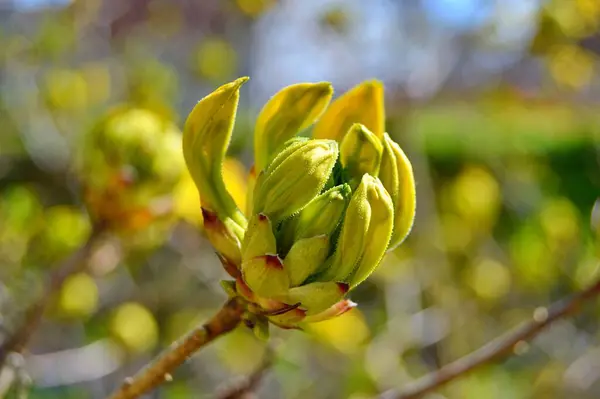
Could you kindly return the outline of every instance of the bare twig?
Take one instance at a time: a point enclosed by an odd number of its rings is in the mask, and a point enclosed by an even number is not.
[[[399,391],[389,391],[383,394],[381,398],[408,399],[415,399],[437,389],[443,385],[480,367],[509,354],[514,351],[516,345],[534,338],[547,327],[558,320],[578,312],[584,303],[600,295],[600,279],[588,288],[572,296],[554,303],[547,308],[537,308],[533,315],[533,319],[491,341],[473,352],[409,384]]]
[[[103,232],[103,228],[97,227],[92,230],[85,243],[59,266],[54,269],[55,271],[51,275],[42,295],[27,309],[24,318],[22,322],[12,334],[0,345],[0,371],[3,367],[7,358],[10,353],[21,353],[25,348],[34,332],[37,328],[40,322],[51,297],[61,288],[65,280],[70,276],[84,269],[86,265],[86,261],[90,254],[97,240]]]
[[[151,363],[134,377],[127,378],[118,390],[111,395],[109,399],[133,399],[153,389],[172,378],[171,374],[173,370],[185,362],[194,353],[215,339],[235,329],[242,320],[242,316],[245,310],[243,302],[238,298],[234,298],[227,301],[219,311],[205,324],[194,329],[160,355]]]
[[[274,360],[274,355],[273,350],[269,348],[265,354],[262,362],[253,372],[242,381],[236,384],[222,394],[216,396],[220,399],[244,399],[249,397],[258,387],[272,365]]]

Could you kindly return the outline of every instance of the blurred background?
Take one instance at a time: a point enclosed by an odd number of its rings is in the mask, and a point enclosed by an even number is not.
[[[242,207],[245,200],[245,180],[252,163],[253,121],[264,102],[283,86],[303,81],[332,81],[338,95],[365,79],[382,79],[386,90],[387,131],[407,152],[416,172],[418,216],[409,241],[385,259],[383,266],[350,296],[360,306],[340,318],[317,324],[305,333],[272,329],[271,349],[245,329],[239,329],[189,360],[168,383],[148,398],[213,398],[259,367],[271,350],[274,358],[256,393],[259,398],[367,398],[402,385],[474,349],[522,321],[531,319],[534,310],[581,288],[600,277],[598,229],[600,214],[592,212],[600,190],[599,52],[600,2],[589,0],[0,0],[0,342],[21,322],[24,310],[40,296],[44,282],[59,262],[83,244],[91,229],[90,216],[109,215],[116,222],[114,232],[96,245],[85,272],[72,275],[50,300],[49,307],[21,362],[14,359],[0,376],[0,398],[102,398],[191,326],[215,312],[226,297],[218,283],[227,276],[203,233],[197,194],[189,176],[173,172],[182,164],[176,140],[153,147],[152,174],[136,170],[120,201],[91,187],[104,171],[79,167],[107,152],[101,144],[83,145],[114,108],[140,111],[128,122],[150,146],[154,132],[178,132],[195,102],[225,82],[247,74],[252,80],[243,88],[234,135],[224,173],[230,192]],[[530,345],[519,345],[513,357],[451,383],[431,398],[600,398],[600,307],[592,302],[579,317],[557,322]],[[166,206],[142,207],[136,187]],[[113,151],[123,159],[132,158],[125,145]]]

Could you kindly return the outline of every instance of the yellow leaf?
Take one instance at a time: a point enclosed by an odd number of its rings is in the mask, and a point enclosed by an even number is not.
[[[287,86],[274,95],[264,106],[257,119],[254,139],[256,169],[260,171],[265,168],[275,152],[289,139],[293,137],[300,131],[305,129],[314,123],[323,112],[329,103],[333,94],[333,89],[330,83],[324,82],[317,83],[304,83]]]
[[[383,138],[385,121],[384,100],[384,91],[383,84],[376,80],[370,80],[362,83],[356,86],[333,102],[316,125],[313,134],[313,138],[326,138],[341,141],[350,128],[355,123],[360,123],[365,126],[379,138]]]

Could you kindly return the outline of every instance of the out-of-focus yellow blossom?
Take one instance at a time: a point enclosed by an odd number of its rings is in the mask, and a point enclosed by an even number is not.
[[[486,170],[478,166],[467,166],[459,175],[451,187],[451,198],[453,206],[461,218],[472,226],[486,229],[492,226],[495,222],[499,212],[501,203],[500,187],[496,179]]]
[[[80,246],[86,239],[90,231],[91,227],[87,216],[82,209],[68,206],[54,206],[44,211],[44,227],[42,231],[41,243],[47,253],[59,257],[65,256]]]
[[[539,216],[541,226],[548,239],[552,246],[558,246],[570,244],[577,240],[579,233],[579,217],[577,209],[574,204],[565,198],[552,198],[542,205]]]
[[[79,273],[68,277],[61,289],[58,304],[58,311],[62,314],[68,317],[85,317],[90,315],[96,310],[99,296],[98,288],[94,279],[85,273]]]
[[[71,111],[77,111],[86,108],[89,104],[89,89],[86,80],[82,74],[76,70],[62,69],[56,69],[48,72],[44,80],[44,85],[47,101],[51,107],[58,110]]]
[[[511,277],[510,272],[507,267],[503,265],[499,262],[492,259],[485,258],[477,261],[468,269],[465,278],[467,283],[476,294],[481,298],[487,300],[496,300],[501,298],[509,292],[511,285]]]
[[[86,205],[93,220],[117,231],[131,231],[143,229],[159,217],[170,214],[167,200],[180,178],[184,168],[183,155],[181,149],[181,134],[172,122],[149,110],[127,106],[123,106],[115,109],[96,125],[90,134],[85,135],[79,152],[78,172],[85,183],[84,190]]]
[[[236,51],[230,42],[222,38],[216,37],[212,37],[203,39],[193,56],[193,69],[202,77],[214,81],[222,81],[231,77],[236,72],[238,61],[238,57]]]
[[[156,345],[158,338],[158,325],[152,313],[140,303],[129,302],[118,307],[112,317],[110,324],[110,330],[113,336],[129,351],[135,353],[141,353],[150,350]]]

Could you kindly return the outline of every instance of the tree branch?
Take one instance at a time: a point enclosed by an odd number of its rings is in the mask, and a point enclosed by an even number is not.
[[[554,303],[547,308],[537,308],[533,315],[533,319],[491,341],[473,352],[409,384],[399,391],[389,391],[383,394],[380,398],[409,399],[416,399],[439,388],[443,385],[480,367],[496,360],[513,352],[516,345],[534,338],[547,327],[558,320],[578,312],[584,303],[600,295],[600,279],[588,288],[578,293]]]
[[[194,329],[160,355],[151,363],[134,377],[127,378],[120,388],[111,395],[109,399],[133,399],[155,388],[164,382],[170,380],[172,371],[185,362],[194,353],[217,338],[235,329],[242,320],[242,316],[245,310],[243,302],[238,298],[232,298],[226,302],[216,315],[211,318],[207,323]]]
[[[97,227],[92,230],[85,243],[59,266],[55,270],[51,275],[42,295],[26,311],[23,321],[17,328],[0,346],[0,371],[3,368],[10,353],[21,353],[25,348],[34,332],[37,328],[42,318],[44,312],[51,298],[62,286],[65,280],[70,276],[83,270],[86,266],[86,261],[90,254],[97,240],[103,232],[103,228]]]

